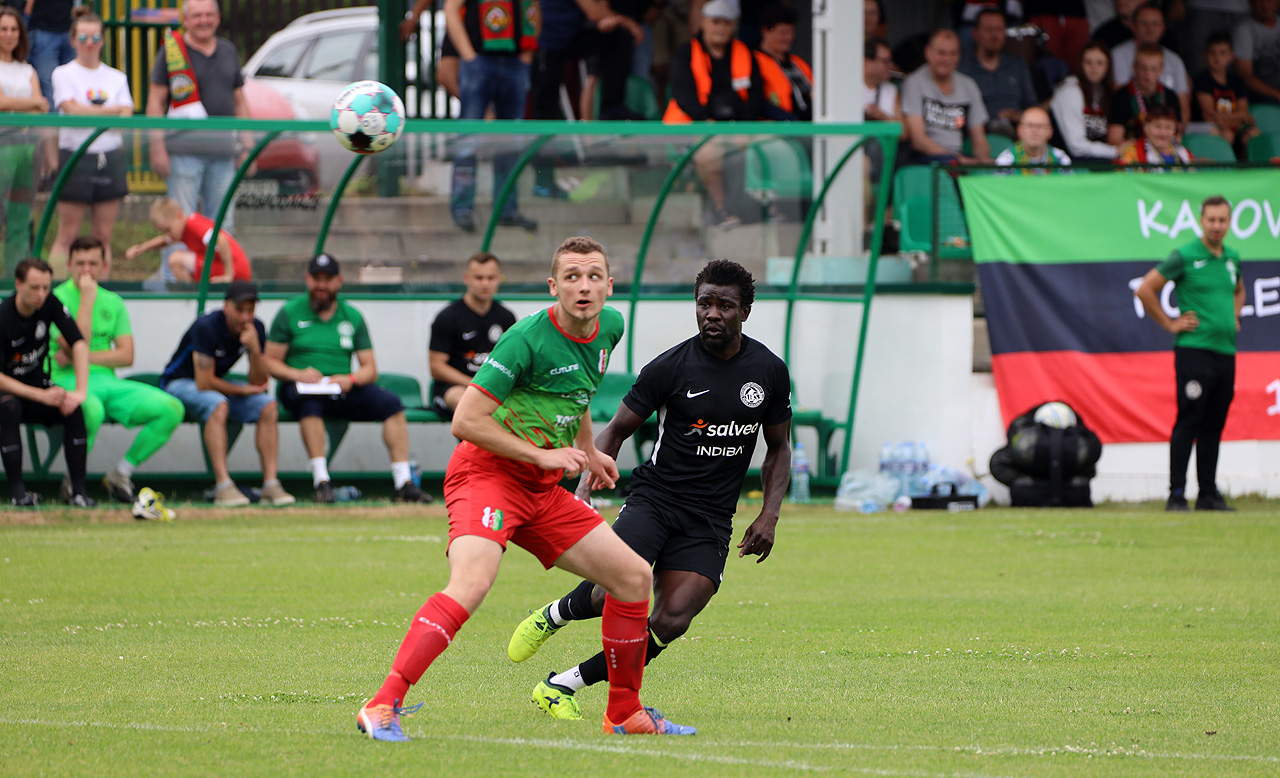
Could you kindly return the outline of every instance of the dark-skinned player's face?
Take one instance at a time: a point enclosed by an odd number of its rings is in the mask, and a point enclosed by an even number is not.
[[[750,313],[750,306],[744,307],[741,303],[741,293],[737,286],[725,286],[705,283],[696,290],[695,302],[699,336],[703,345],[710,350],[722,350],[734,343],[741,335],[742,325]]]

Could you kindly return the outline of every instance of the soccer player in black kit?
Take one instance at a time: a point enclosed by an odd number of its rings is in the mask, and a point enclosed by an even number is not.
[[[654,567],[654,598],[646,663],[686,632],[693,617],[706,607],[722,580],[732,532],[732,520],[759,434],[763,431],[767,451],[761,468],[765,504],[738,544],[739,556],[758,555],[761,563],[773,549],[776,523],[790,474],[790,378],[786,364],[762,344],[741,333],[754,299],[754,279],[742,265],[723,259],[710,262],[695,279],[695,299],[699,334],[666,351],[645,366],[609,424],[597,435],[596,448],[615,457],[623,443],[657,410],[660,430],[652,456],[633,471],[631,491],[613,526],[615,533]],[[600,617],[604,593],[590,581],[584,581],[570,593],[531,614],[517,627],[508,647],[509,658],[518,662],[529,658],[566,622]],[[565,672],[552,674],[533,689],[532,702],[557,719],[582,719],[575,692],[608,678],[604,652]],[[584,477],[577,494],[584,500],[592,484]]]
[[[485,361],[502,334],[517,322],[514,313],[495,299],[501,280],[500,260],[493,253],[481,252],[468,259],[464,276],[465,294],[443,309],[433,321],[428,349],[429,371],[433,379],[431,390],[431,408],[443,416],[451,417],[468,385]]]
[[[63,425],[65,457],[72,488],[71,506],[92,507],[97,503],[85,495],[85,476],[87,452],[87,434],[81,406],[87,394],[89,354],[88,343],[82,338],[74,319],[60,301],[50,293],[52,278],[51,267],[40,259],[25,259],[15,269],[15,293],[0,303],[0,430],[0,454],[15,506],[32,507],[39,503],[40,495],[26,491],[22,470],[23,451],[20,434],[20,424]],[[75,391],[70,392],[51,383],[47,368],[50,325],[56,325],[70,346],[75,376]]]

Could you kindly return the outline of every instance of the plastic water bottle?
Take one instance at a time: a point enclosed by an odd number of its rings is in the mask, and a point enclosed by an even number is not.
[[[334,497],[337,502],[352,502],[360,499],[362,495],[361,491],[356,486],[340,486],[334,489]]]
[[[421,487],[421,472],[419,463],[414,453],[410,453],[409,463],[410,471],[410,482],[416,487]]]
[[[794,503],[810,503],[810,488],[809,479],[810,473],[809,462],[802,443],[797,442],[793,454],[790,487],[790,500]]]
[[[910,491],[908,496],[921,496],[927,493],[926,479],[930,466],[930,459],[928,449],[924,442],[918,441],[915,445],[915,455],[914,460],[915,472]]]

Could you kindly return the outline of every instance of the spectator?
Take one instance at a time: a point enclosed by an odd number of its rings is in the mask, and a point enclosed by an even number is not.
[[[36,187],[34,152],[35,136],[25,128],[8,128],[0,132],[0,199],[4,200],[5,223],[4,262],[2,266],[15,267],[29,255],[31,246],[31,206]],[[3,7],[0,11],[0,111],[8,113],[46,113],[49,105],[42,94],[36,69],[26,61],[30,47],[27,30],[20,15],[11,8]]]
[[[445,0],[446,32],[460,56],[459,77],[460,119],[482,120],[491,104],[497,120],[513,120],[523,118],[530,80],[530,64],[537,46],[537,14],[515,13],[516,6],[524,8],[523,0],[484,0],[482,24],[482,0]],[[466,233],[475,231],[474,205],[476,186],[476,140],[469,137],[458,144],[453,164],[450,208],[453,222]],[[520,213],[514,188],[504,207],[498,224],[536,231],[538,223]],[[493,166],[495,197],[510,176],[518,156],[517,152],[505,150],[495,154]]]
[[[91,144],[67,180],[57,205],[58,229],[49,259],[58,277],[66,272],[69,247],[78,234],[87,210],[91,210],[90,234],[101,241],[105,252],[104,279],[110,271],[112,261],[111,240],[123,197],[128,191],[123,136],[117,131],[109,131],[101,135]],[[70,35],[77,56],[74,60],[55,69],[52,75],[54,107],[63,115],[100,117],[133,116],[134,104],[127,79],[122,72],[102,63],[103,21],[85,5],[75,9]],[[66,166],[71,156],[92,132],[90,128],[60,128],[58,132],[59,167]]]
[[[1027,0],[1024,4],[1027,21],[1037,26],[1048,36],[1045,46],[1050,54],[1067,63],[1076,62],[1081,51],[1091,38],[1084,0]]]
[[[954,31],[938,30],[933,33],[925,50],[926,64],[915,71],[904,81],[902,89],[902,106],[915,161],[926,163],[933,161],[960,162],[968,164],[991,162],[990,147],[984,130],[988,117],[982,95],[974,79],[955,70],[960,57],[959,39]],[[967,134],[973,147],[971,155],[962,153],[963,143]]]
[[[71,28],[73,7],[79,4],[77,0],[27,0],[27,23],[30,39],[30,62],[39,76],[40,94],[48,96],[53,94],[52,75],[54,69],[71,61],[76,55],[69,34]]]
[[[1077,161],[1094,160],[1113,161],[1117,152],[1116,147],[1108,143],[1108,117],[1114,95],[1110,70],[1110,56],[1106,46],[1093,40],[1082,50],[1073,75],[1069,76],[1056,88],[1051,101],[1052,114],[1066,149]]]
[[[432,378],[431,407],[438,413],[450,419],[471,380],[486,360],[502,334],[516,322],[515,313],[494,299],[502,279],[500,262],[495,255],[484,251],[469,258],[463,280],[466,290],[463,296],[444,308],[433,321],[428,352],[429,369]]]
[[[132,366],[134,362],[134,343],[129,314],[120,295],[98,285],[107,268],[105,244],[95,236],[77,236],[69,246],[69,278],[53,290],[54,295],[74,317],[79,332],[88,334],[88,393],[82,407],[87,435],[87,448],[92,451],[99,427],[107,418],[127,427],[142,427],[123,458],[107,472],[103,481],[111,498],[126,503],[134,502],[133,472],[167,442],[185,416],[182,402],[160,389],[144,383],[116,378],[115,369]],[[56,331],[51,337],[52,381],[70,392],[76,387],[73,363],[66,338]]]
[[[605,120],[620,120],[640,118],[628,110],[625,103],[626,84],[630,71],[634,47],[643,41],[644,33],[640,25],[627,15],[615,11],[606,0],[541,0],[543,21],[532,69],[531,112],[534,119],[572,119],[563,115],[560,105],[560,90],[567,62],[582,57],[586,62],[588,74],[597,77],[601,86],[599,117]],[[584,85],[584,93],[591,91],[593,86]]]
[[[1126,138],[1132,139],[1140,134],[1150,108],[1156,106],[1170,106],[1180,122],[1183,117],[1180,101],[1160,80],[1163,65],[1164,49],[1156,44],[1144,44],[1137,52],[1134,62],[1132,80],[1116,92],[1108,116],[1108,143],[1118,147]]]
[[[1184,57],[1189,73],[1195,74],[1201,72],[1207,64],[1203,56],[1207,51],[1209,36],[1224,33],[1229,36],[1250,18],[1250,0],[1185,0],[1186,14],[1180,26],[1179,50]]]
[[[1093,33],[1094,39],[1102,43],[1112,50],[1117,46],[1133,39],[1134,12],[1147,0],[1114,0],[1115,14],[1111,19],[1096,28]]]
[[[0,457],[9,484],[13,506],[34,507],[40,503],[40,495],[26,491],[22,468],[23,453],[20,432],[20,424],[62,425],[64,434],[64,454],[72,488],[70,505],[89,509],[97,504],[85,494],[85,474],[87,451],[84,415],[81,407],[87,395],[88,373],[88,346],[63,304],[50,294],[52,275],[49,265],[40,259],[27,258],[18,263],[15,272],[15,292],[0,303]],[[68,342],[74,367],[74,391],[51,384],[46,368],[51,325],[56,325]]]
[[[1017,129],[1018,139],[1011,147],[1002,151],[995,161],[997,166],[1071,166],[1071,158],[1064,152],[1048,144],[1053,135],[1053,126],[1048,112],[1039,106],[1032,106],[1025,110],[1020,118]],[[1022,170],[1022,174],[1044,174],[1049,171],[1043,169]]]
[[[1141,132],[1137,137],[1124,144],[1119,150],[1117,162],[1122,165],[1187,165],[1193,162],[1192,154],[1177,140],[1178,126],[1178,112],[1172,105],[1153,105],[1148,108]]]
[[[691,36],[688,20],[690,12],[690,0],[654,0],[659,10],[652,26],[653,54],[653,62],[652,69],[655,93],[660,103],[665,100],[670,79],[671,65],[675,52],[689,41]]]
[[[779,0],[725,0],[729,5],[738,23],[735,36],[750,48],[757,48],[760,42],[759,13],[767,6]],[[691,0],[688,24],[689,30],[700,30],[702,17],[704,16],[703,7],[718,0]]]
[[[1280,103],[1280,27],[1277,23],[1277,8],[1280,4],[1280,0],[1252,0],[1252,17],[1236,29],[1234,40],[1237,71],[1250,90],[1250,98],[1256,102]]]
[[[1249,139],[1261,133],[1249,111],[1248,89],[1241,77],[1230,68],[1234,60],[1231,36],[1226,33],[1216,33],[1208,37],[1204,55],[1208,68],[1199,74],[1194,81],[1194,88],[1197,104],[1205,121],[1212,125],[1211,132],[1234,145],[1238,157],[1245,157]]]
[[[663,118],[666,123],[685,123],[693,121],[749,121],[763,118],[766,104],[759,64],[747,45],[734,37],[737,14],[729,0],[712,0],[700,8],[701,32],[678,50],[673,61],[671,78],[672,95]],[[693,157],[700,179],[708,192],[715,221],[722,227],[732,227],[740,222],[739,217],[729,211],[724,173],[724,156],[727,140],[705,143]]]
[[[883,4],[883,0],[864,0],[864,38],[869,40],[875,38],[888,39],[888,27]]]
[[[1037,102],[1030,70],[1025,60],[1003,52],[1006,41],[1006,16],[994,8],[985,8],[977,15],[973,33],[975,45],[973,52],[961,59],[958,70],[975,81],[981,93],[989,119],[986,130],[1012,137],[1022,111]]]
[[[361,314],[337,296],[343,282],[338,260],[322,252],[309,262],[305,279],[308,294],[289,300],[273,319],[265,352],[265,363],[272,376],[279,381],[277,393],[281,402],[298,421],[312,472],[316,502],[333,503],[334,495],[325,457],[325,417],[332,417],[355,421],[383,421],[383,438],[390,454],[395,502],[430,503],[432,498],[412,483],[409,459],[409,434],[404,410],[398,396],[376,385],[378,371],[369,332]],[[353,355],[359,366],[353,373],[351,368]]]
[[[765,7],[760,15],[761,43],[757,54],[764,84],[766,100],[786,113],[794,120],[813,121],[812,92],[813,76],[811,67],[804,59],[790,52],[795,39],[797,16],[792,9],[779,5]]]
[[[459,55],[446,31],[442,40],[435,70],[435,80],[451,98],[459,98],[458,83]],[[428,9],[438,4],[443,4],[443,0],[416,0],[406,19],[400,23],[400,41],[407,43],[412,35],[418,33],[421,15]],[[424,60],[432,54],[432,41],[419,36],[419,49]]]
[[[203,424],[203,440],[215,481],[214,504],[225,507],[244,506],[250,502],[231,479],[227,465],[227,422],[257,425],[255,441],[264,478],[260,501],[275,505],[292,504],[296,499],[284,490],[278,479],[278,403],[268,393],[269,375],[263,353],[267,339],[264,325],[255,315],[258,292],[256,285],[247,281],[234,281],[226,290],[223,308],[200,316],[185,332],[162,374],[160,387],[183,402],[187,415]],[[248,356],[248,381],[229,380],[225,377],[242,356]]]
[[[888,42],[883,39],[871,38],[866,41],[864,57],[864,116],[867,121],[903,121],[903,117],[900,97],[897,87],[891,82],[892,70],[891,51]]]
[[[131,260],[148,251],[179,243],[185,244],[186,250],[171,251],[168,260],[175,279],[182,282],[199,282],[202,277],[207,249],[212,236],[213,221],[206,216],[196,213],[186,214],[177,202],[169,199],[159,199],[150,208],[150,220],[153,227],[162,234],[127,249],[125,257]],[[210,283],[224,283],[234,280],[248,281],[251,277],[251,267],[247,256],[236,239],[223,229],[219,233],[210,275]],[[229,256],[231,260],[229,268],[226,261]]]
[[[1166,30],[1163,12],[1156,5],[1146,4],[1137,9],[1134,18],[1134,38],[1112,48],[1113,81],[1119,87],[1134,78],[1135,54],[1138,46],[1151,45],[1160,46],[1164,54],[1162,71],[1159,75],[1160,82],[1177,95],[1179,104],[1180,122],[1184,123],[1190,118],[1190,86],[1188,73],[1181,57],[1175,52],[1159,43]]]
[[[216,36],[221,20],[218,0],[184,0],[182,7],[183,31],[179,36],[166,29],[151,73],[146,112],[147,116],[199,119],[211,116],[250,117],[237,51],[230,41]],[[151,170],[166,179],[168,197],[178,203],[184,213],[214,217],[233,179],[238,161],[242,161],[252,146],[252,136],[247,131],[240,135],[224,132],[152,131],[150,144]],[[221,227],[234,234],[234,203],[229,205]],[[167,281],[177,280],[172,262],[161,262],[162,277]]]

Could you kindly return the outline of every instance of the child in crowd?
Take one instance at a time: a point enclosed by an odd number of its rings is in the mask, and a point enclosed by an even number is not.
[[[1194,97],[1205,121],[1212,124],[1211,132],[1223,138],[1236,149],[1237,156],[1243,159],[1249,139],[1259,134],[1260,130],[1249,111],[1248,89],[1244,81],[1232,68],[1235,58],[1231,36],[1226,33],[1215,33],[1208,38],[1204,54],[1207,69],[1199,74],[1193,82]]]
[[[199,212],[187,215],[175,201],[165,198],[154,203],[150,211],[150,220],[153,227],[162,234],[127,249],[126,258],[133,259],[146,252],[179,242],[184,243],[188,250],[173,251],[169,257],[170,268],[179,282],[199,281],[202,273],[205,255],[213,233],[213,221]],[[221,229],[217,238],[217,246],[210,273],[210,283],[225,283],[234,280],[250,280],[251,274],[249,259],[235,238]],[[229,256],[230,262],[229,268],[226,261]]]

